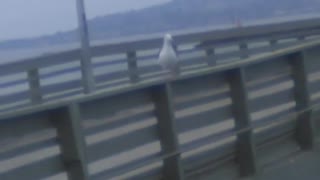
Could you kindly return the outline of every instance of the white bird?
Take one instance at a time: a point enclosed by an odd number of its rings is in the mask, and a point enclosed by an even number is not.
[[[164,37],[164,40],[162,48],[160,52],[159,57],[158,63],[162,66],[162,68],[170,72],[170,73],[172,77],[176,77],[180,74],[180,70],[179,65],[177,51],[175,44],[174,44],[172,36],[170,34],[166,34]]]

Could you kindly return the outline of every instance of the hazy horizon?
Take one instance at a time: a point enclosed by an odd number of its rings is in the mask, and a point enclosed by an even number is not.
[[[5,41],[15,39],[37,37],[54,33],[73,29],[77,27],[76,0],[30,0],[21,2],[21,0],[2,0],[0,8],[0,27],[1,31],[0,36],[0,41]],[[91,19],[95,17],[114,13],[144,8],[150,6],[167,2],[171,0],[116,0],[118,1],[110,0],[105,1],[99,0],[85,0],[87,15],[88,19]]]
[[[101,16],[106,16],[102,18],[98,18],[90,22],[89,32],[91,40],[115,38],[154,33],[155,32],[176,30],[188,28],[196,28],[200,26],[218,26],[222,24],[230,24],[235,23],[235,18],[240,19],[242,24],[247,21],[258,20],[269,18],[279,18],[287,14],[303,16],[309,12],[314,13],[317,6],[316,0],[309,0],[311,7],[305,0],[287,1],[280,3],[276,0],[266,3],[262,0],[256,1],[250,0],[242,1],[242,3],[229,1],[217,0],[199,0],[185,1],[181,0],[186,6],[179,6],[182,4],[173,3],[150,10],[140,10],[152,6],[169,2],[174,0],[89,0],[84,0],[85,2],[88,20]],[[58,41],[75,42],[75,32],[66,32],[77,28],[76,0],[31,0],[27,1],[9,0],[2,0],[0,8],[0,27],[1,31],[0,38],[3,47],[8,46],[15,47],[25,43],[25,47],[34,46],[32,42],[36,37],[39,41],[40,47],[51,45]],[[187,22],[180,16],[182,11],[177,10],[182,7],[185,9],[182,16],[194,21]],[[107,16],[107,15],[126,11],[126,13],[113,16]],[[148,24],[148,28],[139,28],[146,24]],[[132,13],[131,10],[139,10],[141,11]],[[167,13],[171,13],[173,17],[168,17]],[[298,11],[303,9],[303,12]]]

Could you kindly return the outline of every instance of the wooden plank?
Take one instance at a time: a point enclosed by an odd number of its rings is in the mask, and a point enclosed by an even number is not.
[[[202,147],[209,146],[207,145],[217,143],[219,144],[220,145],[215,147],[212,149],[220,148],[218,147],[225,146],[218,143],[220,143],[224,141],[227,143],[228,139],[231,137],[236,135],[236,133],[233,128],[231,130],[231,128],[224,131],[217,133],[212,134],[205,137],[200,138],[196,140],[189,142],[186,143],[182,145],[183,152],[187,152],[199,149]],[[235,141],[234,141],[229,143],[233,145],[233,146],[235,145]],[[187,157],[189,156],[185,157],[183,158],[189,158]]]
[[[24,76],[22,80],[22,77],[20,80],[20,78],[16,80],[12,80],[5,82],[1,83],[0,86],[2,88],[10,88],[8,87],[12,86],[10,87],[15,86],[27,83],[27,78],[25,77]]]
[[[296,138],[302,149],[311,149],[314,147],[315,139],[314,127],[314,123],[311,117],[312,115],[312,110],[307,110],[311,105],[307,73],[305,61],[307,61],[304,56],[304,52],[300,52],[289,55],[288,58],[292,64],[292,70],[294,82],[295,84],[294,89],[296,104],[296,109],[299,113],[299,111],[305,111],[299,114],[297,118]]]
[[[230,118],[232,118],[231,107],[230,105],[229,105],[217,108],[208,110],[204,112],[192,114],[182,118],[177,118],[177,128],[180,133],[183,133],[194,129],[201,128],[215,124],[221,122]]]
[[[249,81],[251,82],[247,82],[248,91],[251,92],[269,88],[273,86],[277,86],[282,84],[287,83],[292,81],[291,73],[288,72],[288,73],[281,74],[274,76],[262,78],[260,81],[260,79]],[[289,89],[289,83],[287,86],[282,86],[284,87],[280,89]]]
[[[158,122],[160,141],[163,153],[166,154],[174,153],[174,155],[164,159],[164,163],[163,167],[164,175],[165,179],[172,180],[180,180],[184,179],[184,172],[182,167],[180,154],[179,146],[177,130],[174,114],[174,108],[171,85],[166,83],[166,84],[154,87],[152,90],[152,96],[154,100],[155,106],[155,111]]]
[[[262,111],[265,109],[266,109],[281,105],[282,104],[286,104],[291,102],[294,101],[294,96],[292,92],[290,89],[288,90],[281,90],[277,92],[275,92],[271,94],[250,100],[249,105],[251,112],[257,112]]]
[[[263,46],[261,47],[256,47],[250,48],[244,51],[237,50],[233,51],[225,52],[221,53],[217,53],[215,54],[215,58],[217,62],[223,62],[223,60],[227,60],[231,58],[240,57],[251,56],[258,55],[264,53],[271,53],[273,52],[271,48],[270,50],[270,46]],[[299,43],[295,43],[289,42],[291,43],[286,43],[278,44],[273,48],[278,51],[282,49],[287,48],[291,46],[297,45]]]
[[[57,132],[60,143],[64,165],[67,171],[69,179],[74,180],[88,180],[88,173],[86,152],[86,148],[84,138],[82,132],[80,123],[81,119],[78,104],[72,104],[66,107],[62,107],[49,111],[49,116],[51,120],[55,125],[57,129]]]
[[[0,65],[0,75],[4,75],[16,73],[20,72],[24,72],[28,69],[32,69],[44,67],[47,67],[71,62],[76,61],[81,58],[80,57],[80,50],[78,49],[74,50],[73,48],[73,50],[58,52],[60,53],[51,54],[47,55],[43,55],[35,57],[27,58],[16,61],[12,61],[12,62]]]
[[[54,155],[56,156],[49,157],[34,163],[30,164],[21,167],[7,172],[1,173],[0,174],[1,179],[6,180],[11,180],[32,179],[43,179],[56,175],[60,173],[63,173],[64,168],[59,157],[59,155]]]
[[[91,62],[91,56],[89,38],[89,34],[87,25],[86,12],[85,14],[84,0],[76,0],[77,8],[78,22],[79,26],[78,28],[79,32],[81,41],[81,70],[84,89],[84,93],[90,93],[94,91],[95,87],[95,83],[94,79],[93,68]]]
[[[104,83],[111,82],[109,81],[120,79],[127,78],[128,74],[128,71],[124,70],[120,70],[120,71],[109,73],[97,75],[95,78],[98,85],[99,83],[99,85]]]
[[[55,101],[60,101],[58,100],[62,101],[63,99],[70,98],[70,99],[77,96],[83,92],[82,89],[75,89],[65,92],[62,93],[60,92],[54,94],[50,94],[50,96],[46,97],[46,102]]]
[[[245,73],[243,68],[237,68],[227,72],[227,76],[230,84],[232,101],[233,101],[232,107],[235,120],[235,129],[240,130],[246,128],[251,128],[251,123],[250,112],[248,102],[248,94],[246,84],[246,80]],[[239,163],[240,173],[241,176],[247,176],[255,174],[257,172],[256,157],[256,151],[254,146],[254,142],[252,132],[252,130],[248,130],[237,135],[237,158]]]
[[[154,63],[149,65],[139,67],[138,71],[139,71],[140,74],[144,74],[153,73],[159,71],[159,72],[162,71],[161,65],[160,67],[158,64]]]
[[[175,99],[179,98],[191,97],[195,95],[196,94],[201,94],[210,92],[215,93],[215,91],[220,91],[224,89],[227,89],[227,84],[224,77],[220,74],[222,73],[216,73],[214,76],[210,75],[205,75],[197,77],[192,77],[178,81],[174,82],[174,84],[172,84],[173,91],[175,98]],[[224,94],[222,94],[221,97],[224,97]]]
[[[43,95],[47,96],[48,95],[70,90],[81,89],[81,80],[79,79],[75,79],[77,80],[65,81],[58,83],[47,85],[42,87],[42,89]]]
[[[139,170],[147,167],[153,163],[161,161],[161,157],[160,153],[155,153],[157,154],[152,154],[125,164],[121,166],[112,168],[98,173],[93,175],[91,179],[99,179],[103,180],[108,179],[119,179],[118,176],[124,175],[124,174]],[[138,177],[139,176],[143,179],[146,179],[141,177],[145,177],[149,175],[149,177],[152,173],[156,173],[160,174],[161,172],[161,167],[157,168],[152,170],[146,170],[142,173],[139,173]],[[128,178],[130,179],[139,179],[139,178],[135,176],[133,177]]]
[[[95,99],[81,103],[81,113],[84,120],[91,119],[106,120],[106,121],[110,118],[119,115],[125,115],[122,113],[127,112],[126,114],[130,114],[129,112],[133,113],[135,108],[142,108],[140,107],[151,108],[148,106],[152,106],[152,100],[149,95],[144,92],[146,91],[140,90],[136,91],[132,91],[115,95],[110,97],[103,97]]]
[[[15,144],[16,146],[13,145],[13,147],[8,147],[8,145],[3,145],[3,149],[0,152],[0,161],[6,160],[23,155],[31,153],[33,153],[42,149],[48,148],[52,148],[57,145],[57,138],[52,138],[50,139],[40,140],[36,142],[30,142],[23,144],[21,141],[20,144],[16,143]],[[4,148],[4,152],[3,150]]]
[[[284,57],[277,57],[279,58],[271,59],[270,60],[264,62],[251,65],[249,65],[246,69],[246,76],[248,83],[251,83],[253,81],[259,81],[270,78],[279,76],[290,73],[290,66],[288,62],[287,61],[286,62]]]
[[[269,115],[258,119],[253,119],[253,123],[251,124],[255,127],[254,128],[264,127],[262,126],[267,126],[271,123],[275,123],[279,121],[284,118],[289,117],[289,116],[294,114],[295,112],[295,107],[293,107],[282,111],[271,114],[267,114]]]
[[[42,95],[40,81],[40,77],[38,69],[31,69],[30,71],[29,69],[27,73],[28,75],[29,90],[30,94],[31,102],[34,104],[38,104],[42,102]]]
[[[252,33],[245,36],[238,36],[222,38],[221,37],[212,37],[206,39],[208,40],[196,46],[197,49],[205,49],[213,47],[218,47],[230,45],[234,44],[238,44],[242,42],[250,43],[255,42],[260,42],[269,40],[280,40],[299,37],[300,36],[305,36],[305,37],[319,34],[319,30],[318,28],[310,29],[293,29],[285,31],[272,32],[270,33],[266,32],[265,34],[261,34],[259,35],[254,33],[258,33],[256,32],[250,32]],[[225,29],[225,32],[229,31],[231,29]],[[251,28],[246,29],[251,31]],[[216,39],[218,38],[219,40]]]
[[[0,122],[1,123],[0,130],[0,139],[5,138],[12,137],[10,138],[16,137],[18,140],[21,137],[36,133],[43,131],[47,131],[52,129],[52,125],[48,120],[48,118],[44,112],[37,112],[35,113],[30,113],[19,116],[17,116],[9,118],[1,119]]]
[[[0,105],[1,103],[0,107],[4,105],[7,105],[12,103],[16,103],[16,102],[28,100],[30,98],[30,94],[26,89],[25,91],[17,92],[18,93],[9,94],[4,96],[0,96]]]
[[[137,62],[137,56],[135,51],[131,51],[133,52],[127,52],[127,61],[128,65],[129,75],[131,82],[136,83],[138,80],[139,82],[139,74]]]
[[[225,159],[223,158],[229,157],[234,158],[232,157],[235,152],[235,147],[234,142],[229,143],[223,144],[223,145],[213,149],[210,149],[206,151],[200,153],[193,156],[187,157],[183,159],[183,163],[186,164],[186,172],[191,172],[191,173],[199,168],[199,167],[204,166],[213,165],[220,160]],[[205,144],[206,145],[209,143]]]
[[[123,115],[116,117],[106,117],[102,120],[106,123],[101,123],[98,125],[91,127],[90,127],[87,129],[85,131],[87,135],[92,135],[98,132],[105,131],[109,131],[114,129],[117,128],[123,127],[129,124],[140,123],[144,121],[149,118],[149,119],[153,117],[154,113],[153,114],[153,110],[151,110],[147,112],[133,113],[126,113],[125,116]],[[86,123],[90,124],[90,119],[88,119]]]
[[[143,146],[157,141],[157,128],[154,124],[153,126],[147,127],[148,128],[139,129],[131,133],[127,133],[117,137],[107,140],[93,144],[88,147],[88,158],[90,162],[92,162],[109,157],[113,156],[113,155],[133,149],[138,148]],[[91,144],[89,141],[86,143]]]
[[[196,91],[192,93],[192,92],[189,94],[184,94],[183,93],[180,89],[181,93],[177,94],[177,95],[181,94],[184,95],[179,97],[180,100],[175,100],[175,104],[176,111],[180,111],[185,109],[194,107],[195,106],[199,106],[210,103],[211,104],[217,102],[225,101],[228,102],[230,101],[230,95],[229,91],[223,89],[223,87],[220,87],[220,93],[219,90],[217,86],[216,92],[216,93],[207,92],[210,90],[203,91],[195,89]]]

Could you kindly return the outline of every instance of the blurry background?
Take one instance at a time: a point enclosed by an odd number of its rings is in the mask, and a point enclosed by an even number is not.
[[[281,20],[288,20],[318,16],[320,8],[320,0],[314,0],[241,0],[236,1],[226,0],[116,0],[85,0],[89,28],[90,38],[93,44],[99,41],[104,42],[136,36],[208,27],[212,28],[229,25],[240,26],[245,26],[251,23],[255,23],[259,22],[263,23]],[[16,0],[2,0],[0,8],[0,50],[1,62],[16,58],[36,55],[79,46],[78,32],[76,31],[77,25],[76,4],[75,0],[30,0],[26,1]]]

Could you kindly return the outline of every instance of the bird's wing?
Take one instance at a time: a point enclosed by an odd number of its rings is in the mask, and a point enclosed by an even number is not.
[[[178,48],[176,44],[174,43],[172,43],[172,47],[176,55],[178,55]]]
[[[176,64],[178,60],[177,56],[173,49],[171,48],[164,48],[160,53],[159,58],[159,62],[160,62],[167,65],[167,66],[171,66]]]

